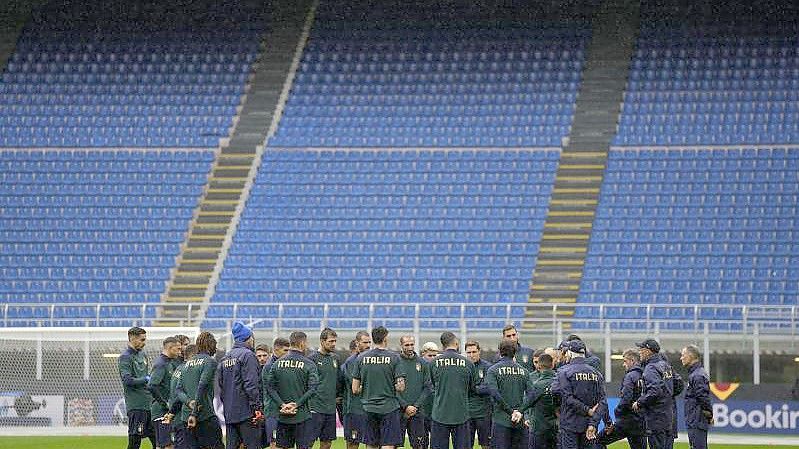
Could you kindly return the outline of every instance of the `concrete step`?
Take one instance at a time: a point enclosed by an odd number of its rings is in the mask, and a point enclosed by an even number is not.
[[[627,25],[631,15],[637,17],[639,5],[634,2],[610,5],[606,2],[600,5],[592,18],[592,41],[589,43],[569,139],[562,153],[540,247],[529,299],[530,304],[543,304],[557,302],[576,302],[602,180],[604,176],[608,149],[616,133],[637,30],[637,23]],[[543,318],[551,316],[551,309],[531,307],[526,310],[527,318]],[[574,308],[566,307],[558,311],[565,319],[572,315]],[[545,326],[544,322],[529,324],[528,327]]]

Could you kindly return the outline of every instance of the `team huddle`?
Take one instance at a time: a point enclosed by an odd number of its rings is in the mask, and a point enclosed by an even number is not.
[[[288,339],[276,338],[272,349],[265,345],[256,346],[252,330],[238,322],[233,327],[234,346],[220,360],[216,360],[217,342],[210,332],[201,332],[193,345],[186,336],[164,338],[162,352],[151,368],[143,351],[147,333],[137,326],[128,330],[129,347],[120,355],[119,364],[128,415],[129,449],[139,449],[143,437],[161,449],[276,448],[310,449],[318,439],[321,449],[329,449],[336,438],[337,414],[343,426],[347,448],[394,448],[408,443],[412,449],[471,449],[476,443],[484,449],[567,449],[600,448],[626,438],[632,449],[671,449],[677,434],[676,397],[685,389],[685,418],[691,449],[707,448],[707,430],[713,421],[708,378],[695,345],[682,348],[680,360],[690,371],[687,383],[675,372],[655,340],[647,339],[622,354],[625,373],[612,421],[606,398],[604,377],[599,369],[599,361],[577,335],[571,335],[556,347],[536,350],[520,345],[515,327],[504,327],[497,357],[491,362],[482,359],[480,342],[466,341],[463,356],[459,339],[451,332],[441,333],[440,345],[428,341],[417,354],[414,336],[404,335],[398,339],[400,352],[389,351],[389,331],[384,327],[358,332],[350,344],[350,356],[341,364],[335,351],[338,339],[336,332],[326,327],[320,334],[319,350],[309,351],[307,334],[293,331]],[[226,446],[214,406],[214,397],[220,405],[226,431]]]

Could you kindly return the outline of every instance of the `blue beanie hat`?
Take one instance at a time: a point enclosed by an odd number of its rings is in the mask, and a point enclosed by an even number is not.
[[[247,326],[242,323],[237,321],[234,324],[232,328],[232,333],[235,341],[242,342],[248,340],[253,334],[251,329]]]

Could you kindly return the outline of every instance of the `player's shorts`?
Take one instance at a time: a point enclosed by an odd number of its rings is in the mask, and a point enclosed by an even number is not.
[[[197,422],[197,426],[193,429],[186,429],[186,439],[188,443],[188,447],[195,448],[210,448],[215,449],[220,448],[224,448],[221,426],[216,416],[209,417],[209,419]]]
[[[237,448],[243,443],[246,449],[256,449],[261,447],[263,428],[260,423],[254,425],[250,420],[232,424],[226,424],[226,447]]]
[[[266,416],[264,422],[264,428],[262,434],[262,447],[269,447],[276,438],[277,418],[273,416]]]
[[[400,410],[398,408],[393,411],[385,414],[366,412],[366,425],[364,433],[364,443],[368,446],[399,446],[403,444],[404,440],[400,417]]]
[[[491,442],[492,422],[490,417],[482,417],[478,418],[473,418],[469,420],[470,428],[469,433],[471,445],[473,448],[475,432],[477,435],[478,444],[485,447],[489,446]]]
[[[336,430],[336,414],[328,414],[313,412],[311,412],[311,422],[309,427],[313,440],[328,441],[333,441],[337,439]]]
[[[403,433],[407,433],[411,449],[429,448],[429,432],[426,418],[420,414],[416,414],[415,416],[408,418],[401,416],[403,427]]]
[[[529,432],[527,428],[522,426],[516,427],[506,427],[495,423],[492,427],[492,434],[491,439],[492,443],[492,447],[507,449],[528,449],[529,441]]]
[[[439,423],[433,420],[431,426],[430,440],[432,449],[450,449],[450,438],[452,439],[452,449],[471,449],[470,445],[469,430],[469,422],[468,420],[461,424],[451,425]]]
[[[345,440],[351,443],[363,443],[364,435],[364,430],[366,426],[366,416],[362,414],[352,413],[344,414],[344,420],[343,424],[344,430],[344,436]]]
[[[297,449],[310,449],[314,442],[310,429],[311,420],[308,419],[299,423],[291,424],[278,421],[276,433],[276,445],[281,448],[293,448],[296,444]]]
[[[127,412],[128,422],[128,435],[137,435],[143,438],[148,438],[155,435],[155,433],[151,419],[151,414],[149,410],[131,410]]]
[[[162,448],[173,444],[172,435],[172,424],[166,424],[161,421],[153,421],[154,425],[156,441],[157,446]]]

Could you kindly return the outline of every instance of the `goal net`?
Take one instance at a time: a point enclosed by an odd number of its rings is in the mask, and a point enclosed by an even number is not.
[[[119,433],[127,423],[121,382],[117,365],[119,354],[127,347],[127,328],[0,328],[0,434],[78,434]],[[144,350],[152,364],[160,352],[162,339],[182,333],[193,339],[199,332],[197,328],[174,327],[146,327],[148,340]]]

